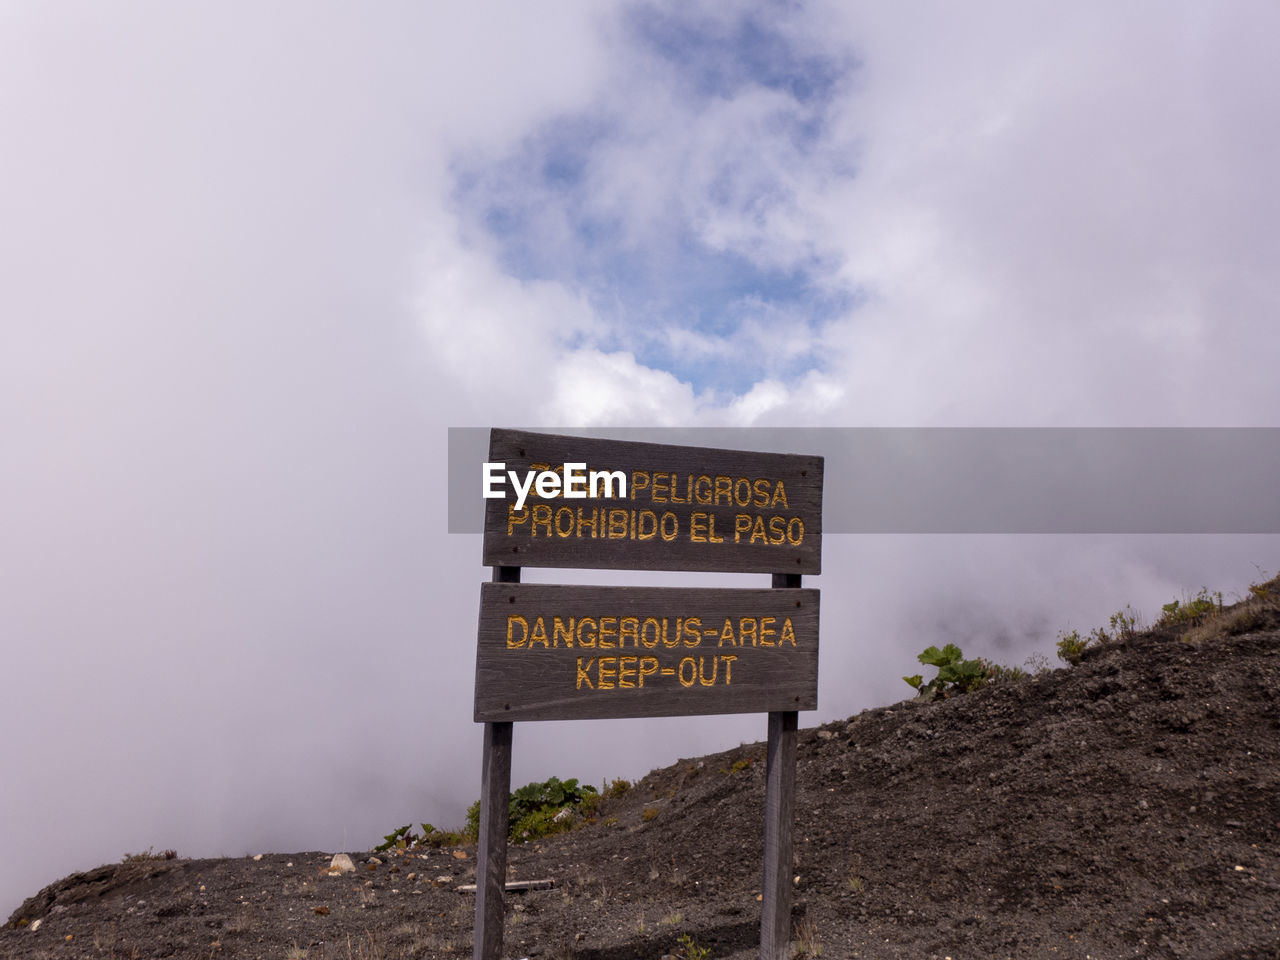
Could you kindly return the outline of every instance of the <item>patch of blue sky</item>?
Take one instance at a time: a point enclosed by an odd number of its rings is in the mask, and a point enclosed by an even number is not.
[[[765,15],[786,16],[787,4],[765,4],[729,22],[701,16],[689,7],[662,9],[649,5],[637,5],[628,19],[634,37],[675,68],[700,96],[728,96],[747,85],[754,84],[785,92],[802,105],[828,101],[850,65],[828,56],[798,50],[781,31],[764,23]]]
[[[584,293],[613,333],[597,345],[602,349],[628,349],[644,364],[666,370],[700,391],[739,394],[764,377],[788,379],[822,364],[812,349],[773,351],[765,347],[748,348],[744,327],[767,327],[785,317],[792,326],[814,329],[850,306],[848,297],[831,291],[822,281],[831,268],[816,258],[785,269],[762,267],[737,252],[709,247],[684,222],[672,221],[637,245],[619,222],[589,216],[570,190],[550,189],[544,174],[534,189],[504,193],[503,201],[486,204],[478,197],[469,197],[465,205],[480,204],[482,222],[495,245],[504,271],[521,279],[557,281]],[[693,349],[673,332],[686,330],[702,348]]]
[[[669,371],[701,392],[738,394],[765,377],[787,380],[822,365],[808,334],[851,304],[822,281],[831,271],[817,256],[786,267],[763,267],[741,253],[705,244],[678,203],[641,225],[623,222],[623,208],[594,202],[593,165],[629,136],[626,117],[602,107],[549,121],[496,162],[455,169],[459,210],[490,236],[505,271],[518,278],[558,281],[586,294],[610,331],[592,344],[602,349],[628,349],[644,364]],[[632,41],[687,88],[691,102],[731,96],[753,85],[784,91],[794,108],[775,115],[792,143],[821,137],[828,101],[847,66],[796,50],[783,36],[750,15],[726,22],[639,6],[630,19]],[[786,202],[786,186],[773,181],[766,166],[756,178],[749,159],[738,153],[709,185],[706,200],[729,213],[745,204]],[[770,349],[768,331],[771,324],[786,330]]]
[[[672,245],[639,251],[615,249],[577,279],[582,289],[587,290],[598,313],[613,321],[613,346],[631,350],[642,364],[670,372],[699,392],[709,390],[718,395],[738,395],[765,377],[787,381],[823,364],[812,342],[812,334],[827,321],[850,307],[850,297],[823,288],[817,281],[823,265],[815,263],[792,269],[762,269],[736,253],[707,248],[688,233]]]
[[[664,369],[693,386],[697,392],[708,390],[719,396],[740,395],[762,379],[790,381],[824,365],[813,334],[828,320],[848,307],[847,297],[818,292],[806,271],[748,271],[730,256],[717,263],[701,257],[698,262],[723,268],[720,284],[698,282],[681,291],[680,296],[665,303],[632,304],[630,329],[641,332],[631,343],[638,360],[648,366]]]

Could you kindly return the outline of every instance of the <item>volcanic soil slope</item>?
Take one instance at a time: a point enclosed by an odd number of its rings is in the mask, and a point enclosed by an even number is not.
[[[1153,957],[1237,959],[1280,956],[1280,604],[1262,595],[1202,622],[1142,633],[1087,650],[1081,664],[931,702],[908,701],[800,733],[795,839],[794,942],[798,954],[829,957]],[[0,957],[117,957],[407,958],[469,956],[474,900],[455,888],[474,879],[474,847],[352,854],[357,872],[329,876],[330,851],[222,860],[140,859],[67,877],[23,903],[0,933]],[[757,955],[765,746],[753,744],[655,770],[564,834],[511,847],[511,878],[554,881],[553,887],[508,896],[505,956],[605,959],[677,957],[745,958]]]

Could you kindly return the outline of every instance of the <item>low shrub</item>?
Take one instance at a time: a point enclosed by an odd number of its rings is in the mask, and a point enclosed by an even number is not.
[[[917,658],[922,664],[937,666],[938,675],[926,683],[922,675],[904,676],[903,680],[918,691],[918,699],[929,702],[939,696],[948,697],[956,693],[965,693],[976,689],[988,681],[987,666],[979,659],[965,660],[961,650],[957,645],[949,643],[940,649],[936,646],[927,647]]]
[[[1162,613],[1155,624],[1158,628],[1176,627],[1186,625],[1193,625],[1208,617],[1215,616],[1223,611],[1223,597],[1221,591],[1212,594],[1203,586],[1198,593],[1193,596],[1185,593],[1183,597],[1162,606]]]

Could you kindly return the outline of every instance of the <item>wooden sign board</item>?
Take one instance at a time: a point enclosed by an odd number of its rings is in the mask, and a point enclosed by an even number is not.
[[[563,471],[564,463],[585,463],[589,471],[620,472],[626,479],[626,497],[570,499],[558,494],[543,499],[531,491],[525,504],[517,511],[514,496],[486,501],[483,561],[486,565],[816,574],[821,572],[823,458],[595,439],[493,429],[488,459],[523,477],[528,471]]]
[[[659,588],[487,583],[482,585],[476,675],[475,718],[476,722],[638,717],[809,710],[817,707],[819,590]]]
[[[517,509],[514,497],[486,499],[484,563],[493,567],[494,582],[482,585],[474,715],[484,726],[473,960],[499,960],[502,948],[513,721],[767,712],[768,730],[760,956],[764,960],[790,957],[792,837],[798,711],[817,707],[819,592],[801,588],[801,575],[821,573],[823,458],[569,437],[496,429],[491,432],[489,461],[515,473],[527,492],[534,472],[561,471]],[[771,573],[774,589],[716,589],[519,584],[523,566]],[[626,496],[602,488],[585,496],[564,497],[564,475],[583,470],[626,480]]]

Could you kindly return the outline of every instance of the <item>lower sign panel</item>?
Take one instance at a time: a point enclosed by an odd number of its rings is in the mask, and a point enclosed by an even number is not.
[[[817,707],[819,591],[814,589],[733,589],[645,588],[487,583],[482,585],[478,640],[474,718],[477,722],[609,718],[809,710]]]

